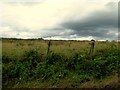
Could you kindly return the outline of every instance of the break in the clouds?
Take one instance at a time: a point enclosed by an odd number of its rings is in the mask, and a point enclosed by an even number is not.
[[[46,2],[33,3],[35,2],[23,2],[19,3],[19,2],[0,3],[1,16],[0,29],[2,32],[2,37],[6,37],[23,38],[42,38],[40,37],[47,39],[64,39],[69,40],[73,39],[78,40],[88,40],[92,39],[101,40],[117,40],[118,34],[118,8],[117,3],[119,2],[105,2],[101,1],[93,2],[87,2],[89,1],[83,2],[79,1],[75,2],[72,1],[68,2],[50,2],[44,1]]]

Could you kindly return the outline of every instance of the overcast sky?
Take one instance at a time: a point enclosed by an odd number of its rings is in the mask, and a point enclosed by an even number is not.
[[[98,40],[117,40],[118,34],[118,2],[112,2],[108,0],[94,1],[96,0],[91,1],[91,2],[86,0],[80,1],[81,0],[73,1],[61,1],[57,2],[53,1],[43,0],[40,2],[1,2],[0,5],[0,13],[1,11],[0,20],[0,30],[2,31],[1,36],[3,37],[22,38],[37,38],[52,39],[79,40],[89,40],[93,39]]]

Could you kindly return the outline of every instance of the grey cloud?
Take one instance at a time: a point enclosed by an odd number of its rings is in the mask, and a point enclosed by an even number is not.
[[[116,30],[113,32],[117,32],[116,28],[118,28],[117,15],[117,9],[115,8],[111,8],[113,9],[109,8],[114,6],[111,5],[113,5],[112,3],[108,3],[106,6],[107,9],[106,10],[96,11],[95,11],[88,15],[88,17],[78,20],[74,21],[75,20],[69,20],[62,23],[61,22],[61,26],[67,29],[71,29],[74,30],[75,33],[80,36],[92,36],[98,38],[110,38],[116,35],[114,34],[116,33],[108,34],[111,30]]]
[[[118,21],[117,14],[117,8],[116,8],[114,3],[110,2],[111,3],[106,4],[106,9],[101,10],[97,11],[95,11],[87,15],[88,16],[82,19],[74,20],[74,18],[75,16],[72,17],[71,20],[67,18],[60,24],[52,28],[44,28],[43,30],[47,31],[46,32],[42,34],[40,30],[31,30],[31,31],[26,28],[22,26],[13,25],[9,23],[10,24],[5,24],[3,21],[1,26],[10,26],[12,30],[19,33],[22,32],[29,32],[34,33],[35,36],[31,37],[33,38],[35,37],[40,38],[40,37],[44,38],[51,37],[55,37],[66,38],[71,39],[70,36],[71,35],[77,34],[76,35],[76,37],[85,37],[92,36],[96,39],[98,40],[105,39],[110,39],[112,40],[117,38],[118,37],[114,34],[117,32],[118,24],[117,19]],[[22,3],[26,5],[28,5],[26,6],[37,4],[35,3]],[[65,32],[67,30],[73,30],[73,32]],[[59,33],[64,32],[62,35]],[[80,13],[82,12],[78,11],[80,15]],[[109,33],[111,31],[114,33]],[[73,11],[72,13],[74,13]],[[89,6],[88,7],[89,9]],[[115,31],[112,31],[113,30]]]
[[[59,30],[57,31],[62,30],[66,29],[60,26],[56,26],[58,27],[49,28],[45,28],[42,30]]]
[[[2,22],[1,24],[0,22],[0,27],[11,27],[9,28],[13,30],[11,31],[20,32],[24,32],[22,31],[26,32],[30,31],[30,30],[22,26],[20,26],[16,24],[11,23],[7,23],[3,21]]]

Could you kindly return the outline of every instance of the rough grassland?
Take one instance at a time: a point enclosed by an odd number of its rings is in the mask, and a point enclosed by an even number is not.
[[[112,41],[113,42],[105,41],[97,41],[95,42],[95,46],[93,56],[88,54],[90,49],[90,41],[58,41],[52,40],[51,42],[50,51],[48,55],[47,54],[48,46],[48,42],[47,40],[37,39],[26,40],[14,39],[2,39],[2,70],[3,88],[46,88],[44,87],[53,88],[83,88],[108,88],[112,87],[114,88],[118,87],[119,84],[118,80],[119,62],[118,58],[119,55],[118,42]]]

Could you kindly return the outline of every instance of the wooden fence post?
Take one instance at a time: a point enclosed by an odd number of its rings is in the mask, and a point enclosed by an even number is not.
[[[49,54],[50,50],[51,42],[49,40],[48,44],[47,55]]]
[[[89,53],[89,55],[93,56],[91,57],[93,58],[94,47],[95,45],[95,40],[91,40],[91,45]]]

